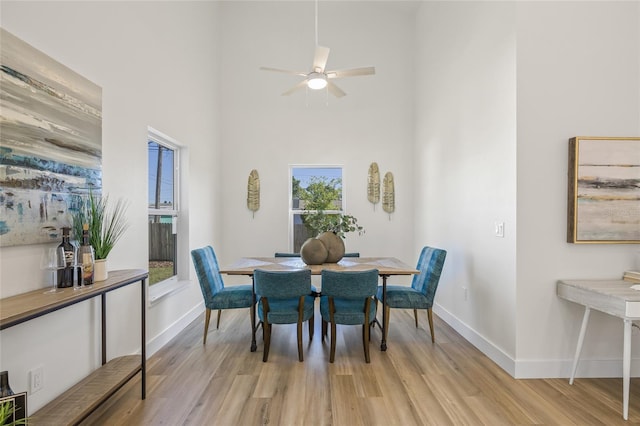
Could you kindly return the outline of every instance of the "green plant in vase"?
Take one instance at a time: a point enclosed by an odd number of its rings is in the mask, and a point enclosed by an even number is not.
[[[0,402],[0,425],[14,426],[23,425],[27,425],[27,419],[11,420],[14,418],[14,414],[18,408],[14,406],[15,402],[14,400],[7,400]]]
[[[114,205],[110,204],[109,196],[95,195],[91,190],[82,207],[73,215],[73,230],[75,238],[80,241],[82,237],[83,224],[88,225],[89,237],[89,243],[93,248],[96,261],[102,261],[106,260],[109,254],[124,233],[128,228],[128,224],[126,216],[126,212],[128,204],[120,198]],[[96,276],[96,282],[106,278],[106,269],[103,279],[102,276]]]

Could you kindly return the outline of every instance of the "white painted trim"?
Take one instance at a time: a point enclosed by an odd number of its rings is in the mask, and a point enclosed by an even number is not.
[[[192,285],[191,281],[178,281],[175,277],[171,277],[170,279],[157,283],[148,287],[148,306],[151,307],[153,306],[165,297],[183,290],[187,289],[191,285]]]
[[[147,359],[150,357],[165,345],[181,332],[192,322],[198,318],[204,311],[204,302],[200,302],[176,321],[158,335],[147,341]]]
[[[434,313],[449,325],[468,341],[514,378],[519,379],[564,378],[569,378],[572,366],[573,359],[559,359],[515,360],[503,351],[449,312],[437,303],[433,307]],[[601,360],[595,359],[581,359],[578,364],[576,378],[622,378],[622,358]],[[640,358],[631,359],[631,377],[640,377]]]
[[[441,306],[436,303],[433,306],[433,312],[488,357],[504,370],[515,378],[516,365],[515,360],[498,347],[464,323]]]

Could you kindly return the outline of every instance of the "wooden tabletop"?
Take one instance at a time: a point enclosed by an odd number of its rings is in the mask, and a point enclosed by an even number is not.
[[[107,280],[95,282],[93,286],[75,290],[71,288],[63,288],[53,293],[46,293],[50,289],[44,288],[6,298],[0,299],[0,330],[16,325],[20,323],[71,305],[121,287],[147,278],[149,273],[145,270],[119,270],[117,271],[110,271]]]
[[[287,271],[301,269],[310,269],[313,275],[320,275],[322,270],[343,271],[361,271],[374,269],[378,269],[380,275],[410,275],[420,273],[417,269],[404,263],[397,259],[392,257],[346,257],[342,259],[337,263],[327,263],[319,265],[307,265],[298,257],[248,257],[240,259],[231,265],[221,268],[221,273],[229,275],[253,275],[254,269],[260,269],[272,271]]]

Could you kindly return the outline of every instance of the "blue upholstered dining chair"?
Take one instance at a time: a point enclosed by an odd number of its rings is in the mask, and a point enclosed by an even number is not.
[[[335,358],[336,336],[336,324],[353,325],[362,325],[362,337],[366,364],[370,362],[369,349],[370,327],[376,317],[376,304],[374,300],[378,284],[378,270],[374,269],[366,271],[338,271],[322,270],[322,293],[320,301],[320,309],[322,317],[322,330],[323,340],[327,333],[327,324],[331,323],[331,338],[330,361],[332,364]]]
[[[445,260],[446,256],[446,250],[425,246],[422,250],[416,268],[420,273],[413,276],[411,286],[387,285],[386,294],[386,298],[384,302],[385,316],[385,330],[388,334],[390,308],[413,309],[416,328],[418,327],[418,320],[417,309],[426,309],[427,313],[432,342],[435,342],[433,325],[432,308],[435,295]],[[379,286],[377,292],[377,299],[382,300],[383,288]]]
[[[195,268],[203,296],[206,310],[205,317],[205,324],[203,342],[205,345],[212,310],[218,310],[217,324],[215,328],[219,328],[221,312],[223,309],[246,308],[251,308],[254,300],[252,286],[251,284],[225,287],[215,253],[211,245],[206,247],[195,249],[191,251],[191,255]]]
[[[255,269],[254,274],[255,291],[259,298],[258,305],[258,315],[263,327],[264,344],[263,363],[268,360],[271,337],[272,324],[290,324],[297,323],[297,332],[298,354],[299,361],[303,362],[302,337],[302,323],[308,320],[309,330],[309,339],[313,339],[314,317],[314,306],[315,298],[311,294],[311,271],[307,269],[302,269],[290,271],[270,271]]]

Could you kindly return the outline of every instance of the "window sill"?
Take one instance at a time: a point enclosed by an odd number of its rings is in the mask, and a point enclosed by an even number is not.
[[[190,281],[179,281],[176,279],[170,279],[165,281],[157,283],[151,286],[149,286],[148,291],[149,306],[153,306],[158,303],[163,299],[171,295],[181,291],[187,288],[191,284]]]

